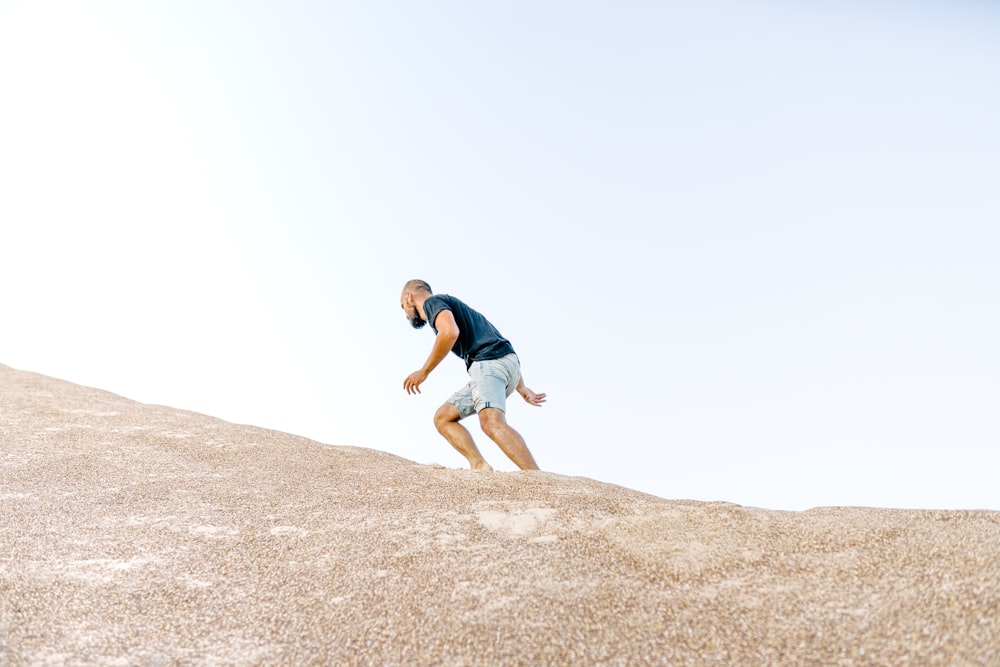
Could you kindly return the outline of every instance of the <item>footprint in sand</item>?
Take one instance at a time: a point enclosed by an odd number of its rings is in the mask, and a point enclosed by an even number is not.
[[[200,525],[189,528],[189,533],[211,539],[220,539],[237,535],[240,532],[236,528],[228,526]]]
[[[513,537],[525,537],[535,532],[539,526],[555,515],[556,510],[549,508],[529,508],[522,512],[516,513],[489,510],[477,512],[479,522],[485,527],[496,532]],[[543,535],[532,539],[533,542],[555,542],[558,538],[554,535]]]
[[[273,526],[269,531],[272,536],[278,537],[282,536],[305,537],[309,532],[296,526],[285,525]]]

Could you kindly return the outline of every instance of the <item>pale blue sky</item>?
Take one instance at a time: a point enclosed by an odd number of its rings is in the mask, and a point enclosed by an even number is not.
[[[541,410],[514,399],[508,412],[545,470],[619,484],[669,498],[719,500],[778,509],[833,505],[1000,509],[1000,263],[1000,9],[991,3],[589,2],[0,2],[0,222],[2,230],[0,363],[98,387],[133,398],[291,432],[332,444],[371,447],[424,463],[465,464],[434,431],[430,415],[466,379],[462,361],[450,356],[413,398],[401,386],[431,350],[431,332],[411,330],[397,305],[401,283],[416,276],[482,310],[518,348],[528,385],[551,396]],[[486,458],[501,471],[514,468],[471,424]]]

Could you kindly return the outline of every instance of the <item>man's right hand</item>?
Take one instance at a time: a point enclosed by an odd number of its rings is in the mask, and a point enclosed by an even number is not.
[[[420,385],[428,378],[429,373],[422,369],[410,374],[404,381],[404,389],[410,394],[420,393]]]

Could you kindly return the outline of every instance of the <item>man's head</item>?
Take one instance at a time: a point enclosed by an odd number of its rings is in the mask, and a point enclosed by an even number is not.
[[[417,329],[421,328],[426,325],[426,320],[422,317],[421,308],[424,301],[433,294],[431,288],[427,282],[419,279],[414,279],[408,281],[404,286],[401,296],[401,307],[406,315],[412,326]]]

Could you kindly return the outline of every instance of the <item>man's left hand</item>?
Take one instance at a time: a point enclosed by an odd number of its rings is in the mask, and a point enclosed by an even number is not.
[[[535,406],[541,406],[546,400],[546,393],[537,393],[526,387],[520,387],[519,392],[523,399],[528,403]]]
[[[404,389],[410,394],[420,393],[419,387],[427,378],[429,374],[422,369],[408,375],[404,382]]]

